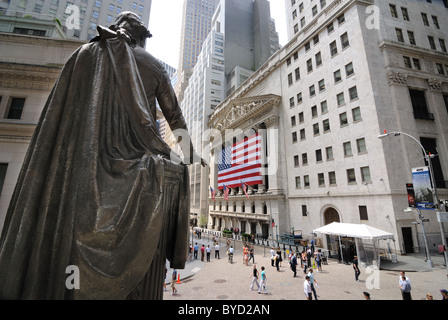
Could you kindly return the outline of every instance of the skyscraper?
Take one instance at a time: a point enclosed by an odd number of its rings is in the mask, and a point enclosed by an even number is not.
[[[227,94],[239,87],[247,78],[268,60],[272,53],[279,49],[278,38],[273,21],[270,17],[270,11],[269,0],[222,0],[217,5],[216,11],[211,21],[212,29],[202,46],[198,59],[192,71],[188,84],[183,93],[183,98],[181,105],[193,142],[195,149],[198,153],[202,152],[202,143],[207,137],[205,133],[209,116],[218,105],[226,98]],[[209,169],[193,164],[190,168],[191,193],[190,197],[192,205],[191,211],[195,214],[204,216],[207,212],[209,183]]]
[[[0,2],[0,12],[4,15],[22,17],[32,17],[44,20],[51,20],[58,19],[62,26],[67,38],[77,39],[87,41],[93,38],[97,33],[96,29],[97,25],[108,26],[114,22],[116,15],[123,11],[131,11],[139,15],[144,23],[148,24],[152,0],[51,0],[20,0],[16,1],[4,1]],[[23,32],[34,32],[32,31],[22,31]]]
[[[211,20],[219,0],[184,0],[183,7],[181,40],[178,69],[178,80],[175,87],[175,91],[180,103],[183,99],[183,92],[188,84],[188,80],[191,75],[192,69],[196,63],[204,41],[207,37],[211,28]]]

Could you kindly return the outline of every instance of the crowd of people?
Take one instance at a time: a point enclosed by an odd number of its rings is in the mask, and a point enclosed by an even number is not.
[[[307,300],[319,300],[316,289],[320,286],[313,271],[322,272],[322,264],[326,264],[326,258],[320,249],[315,249],[313,244],[312,246],[304,246],[301,252],[289,251],[284,251],[279,247],[270,249],[270,256],[271,264],[279,273],[286,260],[293,277],[296,278],[299,267],[305,276],[303,284],[303,292]],[[259,294],[269,294],[266,287],[267,279],[267,273],[264,265],[260,269],[260,273],[255,262],[255,254],[253,244],[247,243],[243,243],[241,258],[244,265],[249,266],[252,261],[252,268],[250,272],[250,290],[256,289]],[[211,254],[213,249],[215,259],[220,259],[220,246],[218,238],[212,237],[212,245],[203,245],[199,246],[197,242],[190,244],[189,260],[194,260],[199,259],[199,251],[201,262],[210,262]],[[406,275],[404,271],[401,271],[398,284],[403,300],[412,300],[411,293],[411,281]],[[229,258],[229,262],[233,262],[234,249],[231,239],[226,239],[225,253]],[[352,263],[355,277],[355,281],[358,281],[361,273],[357,256],[354,256]],[[172,295],[176,294],[177,290],[175,287],[177,272],[174,270],[171,281]],[[446,289],[441,289],[442,300],[448,300],[448,293]],[[365,290],[362,294],[366,300],[371,300],[371,294]],[[429,293],[425,296],[427,300],[433,300],[433,295]],[[200,239],[201,235],[197,234],[197,239]]]

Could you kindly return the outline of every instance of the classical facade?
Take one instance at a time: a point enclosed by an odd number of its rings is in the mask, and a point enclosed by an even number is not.
[[[40,117],[41,112],[65,62],[74,51],[85,42],[74,40],[58,39],[34,36],[20,35],[9,33],[0,33],[0,45],[2,52],[0,59],[0,180],[1,187],[0,206],[0,231],[3,226],[6,213],[30,140]]]
[[[406,132],[418,138],[429,152],[437,155],[433,160],[439,198],[448,199],[446,178],[448,174],[448,57],[445,44],[447,38],[448,22],[446,3],[439,1],[433,3],[398,1],[285,1],[290,15],[290,41],[219,105],[210,118],[209,129],[221,132],[238,128],[243,131],[249,128],[263,131],[265,144],[263,152],[273,162],[266,162],[265,187],[260,188],[248,198],[243,194],[230,195],[228,201],[219,193],[214,201],[209,197],[210,218],[207,227],[217,229],[237,227],[241,230],[272,236],[299,230],[305,238],[312,238],[312,230],[332,222],[365,223],[394,234],[396,241],[386,244],[389,250],[402,253],[417,251],[424,247],[420,226],[413,224],[417,219],[417,214],[403,212],[408,206],[406,184],[412,182],[412,167],[424,165],[422,150],[416,142],[404,137],[389,137],[381,141],[377,136],[385,130]],[[425,225],[430,249],[437,251],[437,245],[441,243],[441,232],[434,211],[425,210],[424,215],[430,222]],[[210,173],[211,186],[216,182],[216,162]],[[221,142],[212,143],[211,154],[214,158]],[[329,245],[329,239],[318,234],[323,245]]]

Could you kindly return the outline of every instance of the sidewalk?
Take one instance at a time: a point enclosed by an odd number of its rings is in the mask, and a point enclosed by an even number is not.
[[[283,262],[279,272],[271,266],[269,248],[255,246],[255,262],[260,273],[263,265],[266,269],[268,295],[257,294],[257,290],[249,290],[253,266],[251,261],[247,267],[242,262],[241,242],[235,241],[234,263],[230,265],[225,254],[225,245],[221,245],[220,255],[221,259],[215,259],[213,248],[210,262],[200,262],[200,252],[198,260],[188,261],[185,269],[178,270],[181,284],[176,284],[177,294],[171,297],[169,284],[172,270],[168,268],[167,282],[167,289],[164,293],[164,300],[305,300],[303,285],[305,274],[298,268],[297,277],[293,279],[293,274],[289,267],[288,258],[283,257]],[[323,271],[319,273],[314,269],[315,278],[319,285],[316,289],[319,300],[363,300],[362,291],[368,291],[374,300],[401,300],[401,293],[398,286],[399,271],[403,270],[407,272],[407,276],[411,279],[413,300],[423,300],[427,292],[432,293],[436,301],[441,299],[440,289],[448,289],[447,270],[443,264],[443,256],[430,257],[434,264],[434,268],[428,268],[423,257],[415,256],[398,256],[398,263],[382,262],[381,270],[361,268],[360,282],[355,281],[352,266],[340,263],[336,260],[328,259],[328,265],[323,265]],[[211,239],[194,239],[193,244],[197,242],[199,246],[211,244]]]

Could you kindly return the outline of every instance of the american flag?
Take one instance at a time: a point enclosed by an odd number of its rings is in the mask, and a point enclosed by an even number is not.
[[[262,183],[262,177],[261,162],[262,148],[261,135],[255,134],[235,143],[230,147],[225,148],[220,151],[218,169],[218,189],[223,189],[224,184],[229,188],[233,188],[241,186],[241,180],[247,185],[254,185]]]
[[[216,194],[215,190],[210,186],[211,195],[214,202],[215,200],[216,202],[216,197],[215,199]]]

